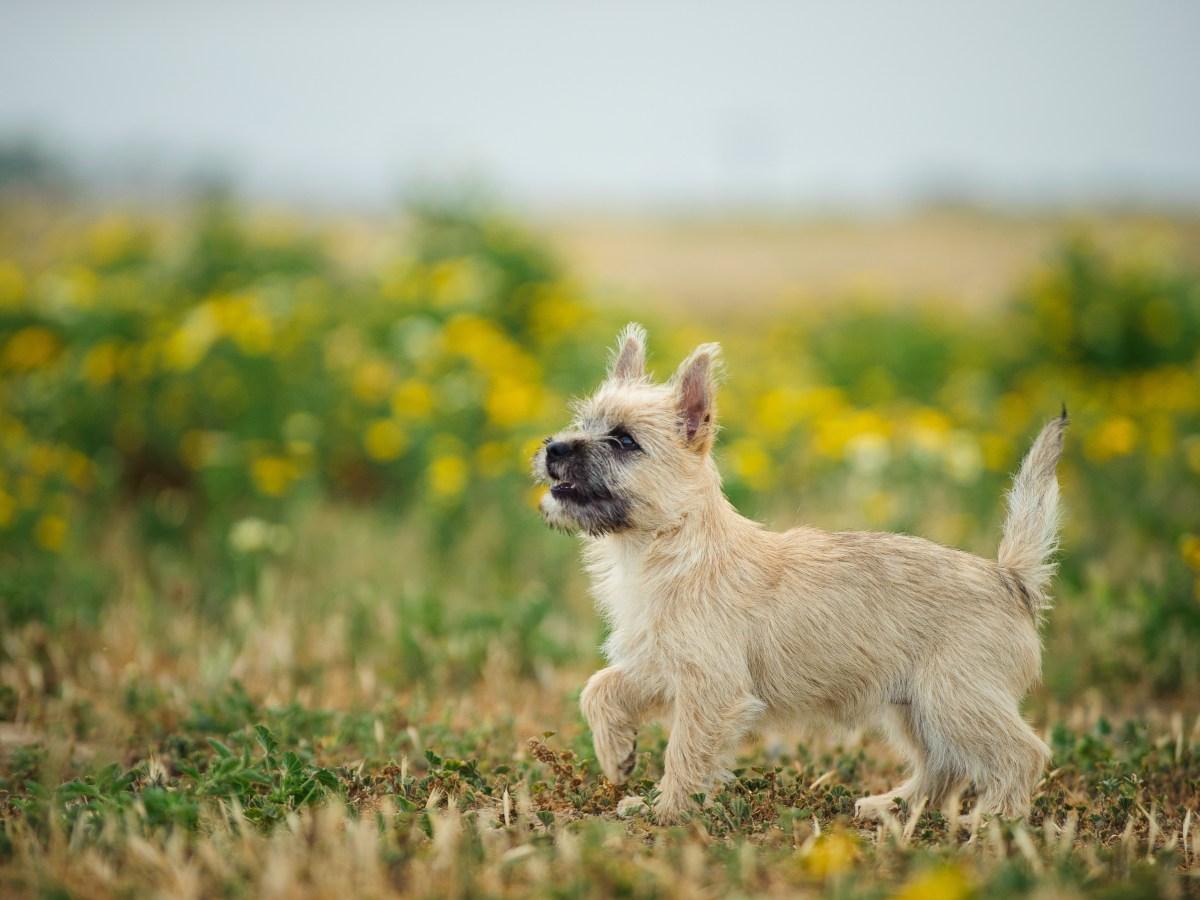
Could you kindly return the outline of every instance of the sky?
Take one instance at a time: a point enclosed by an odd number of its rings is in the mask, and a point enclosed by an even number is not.
[[[967,194],[999,204],[1029,205],[1120,200],[1200,206],[1200,4],[1191,0],[1059,0],[847,2],[580,2],[539,0],[408,2],[276,0],[0,0],[0,140],[34,136],[91,171],[130,180],[197,171],[224,171],[253,195],[351,206],[388,204],[399,191],[446,179],[479,179],[515,201],[546,207],[636,208],[721,205],[886,206],[934,195]]]

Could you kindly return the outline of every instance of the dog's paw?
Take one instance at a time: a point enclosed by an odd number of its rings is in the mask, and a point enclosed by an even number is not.
[[[884,794],[865,797],[855,802],[854,818],[866,821],[883,821],[887,815],[893,814],[895,794]]]
[[[623,741],[610,736],[602,740],[598,735],[595,741],[595,750],[598,761],[605,776],[613,785],[626,784],[637,765],[636,731],[625,740]]]

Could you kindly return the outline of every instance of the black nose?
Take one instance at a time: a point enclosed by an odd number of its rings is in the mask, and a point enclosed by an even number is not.
[[[571,448],[568,443],[560,441],[556,441],[546,445],[546,453],[549,458],[561,458],[571,454]]]

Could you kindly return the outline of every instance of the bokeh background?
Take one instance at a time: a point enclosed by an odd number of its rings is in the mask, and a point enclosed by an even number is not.
[[[744,512],[773,524],[903,530],[992,556],[1009,476],[1038,428],[1065,403],[1073,418],[1062,475],[1067,514],[1056,608],[1047,621],[1046,683],[1030,704],[1041,720],[1086,701],[1116,714],[1200,697],[1200,116],[1199,12],[1192,3],[629,4],[181,3],[0,2],[0,711],[9,744],[69,737],[125,761],[177,732],[235,733],[264,708],[362,710],[336,739],[386,759],[502,709],[510,729],[554,727],[596,659],[603,628],[591,611],[573,541],[541,526],[527,464],[538,439],[565,421],[567,400],[598,382],[617,329],[634,317],[650,328],[654,370],[663,378],[697,341],[721,340],[728,362],[718,454],[728,493]]]

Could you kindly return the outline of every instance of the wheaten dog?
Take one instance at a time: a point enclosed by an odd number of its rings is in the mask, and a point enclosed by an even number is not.
[[[600,610],[612,628],[604,652],[612,664],[589,679],[580,703],[592,730],[598,763],[610,781],[624,784],[636,763],[636,729],[648,717],[663,717],[671,730],[654,816],[669,822],[722,778],[731,755],[746,734],[765,722],[821,721],[842,727],[877,723],[911,763],[912,777],[894,791],[858,801],[859,816],[877,816],[898,798],[945,808],[969,783],[977,787],[979,812],[1023,817],[1050,752],[1017,709],[1022,696],[1040,677],[1039,616],[1048,606],[1059,515],[1056,470],[1067,420],[1065,411],[1042,430],[1016,476],[996,562],[915,537],[880,533],[828,533],[805,527],[776,534],[739,515],[722,494],[720,477],[710,453],[716,431],[715,380],[718,345],[701,345],[684,361],[668,384],[654,384],[645,373],[645,331],[631,324],[622,335],[608,378],[592,397],[575,404],[573,424],[547,440],[534,459],[535,476],[550,486],[540,505],[549,525],[583,534],[585,560]]]

